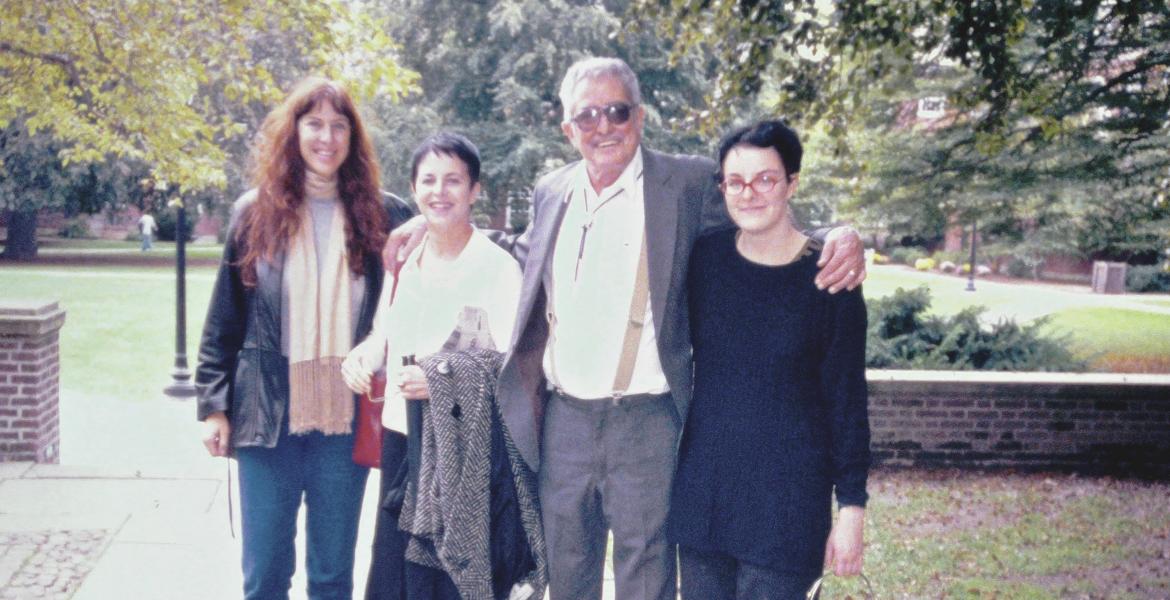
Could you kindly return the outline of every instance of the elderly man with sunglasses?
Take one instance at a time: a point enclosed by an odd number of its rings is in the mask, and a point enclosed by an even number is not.
[[[565,116],[561,129],[583,158],[543,177],[533,190],[533,222],[513,248],[524,269],[517,333],[498,382],[498,403],[521,454],[538,473],[553,599],[600,599],[607,533],[612,530],[616,597],[626,600],[675,598],[675,550],[665,537],[665,520],[680,423],[687,413],[692,373],[685,279],[690,248],[701,232],[731,225],[714,179],[715,164],[708,158],[662,154],[641,145],[645,114],[636,77],[628,65],[617,58],[589,58],[570,66],[559,90]],[[861,242],[853,229],[829,231],[825,255],[829,257],[817,283],[834,291],[857,286],[865,278]]]
[[[565,113],[561,129],[583,158],[542,177],[533,190],[533,222],[520,238],[503,240],[524,267],[517,327],[498,382],[497,403],[520,454],[538,475],[552,599],[600,600],[608,532],[612,532],[616,598],[673,600],[676,596],[675,549],[667,540],[665,527],[677,442],[691,394],[692,368],[685,280],[689,255],[695,239],[703,232],[732,226],[714,179],[715,163],[709,158],[662,154],[641,145],[645,114],[636,77],[626,62],[612,58],[587,58],[570,66],[559,91]],[[829,230],[823,254],[827,258],[816,283],[833,291],[858,286],[865,277],[862,243],[852,228]],[[391,257],[410,234],[405,230],[392,236],[386,251]]]

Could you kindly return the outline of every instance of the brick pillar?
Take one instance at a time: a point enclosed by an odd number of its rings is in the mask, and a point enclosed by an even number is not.
[[[5,300],[0,302],[0,462],[17,461],[33,461],[43,463],[56,463],[59,459],[59,355],[58,336],[66,314],[55,301],[22,302]]]

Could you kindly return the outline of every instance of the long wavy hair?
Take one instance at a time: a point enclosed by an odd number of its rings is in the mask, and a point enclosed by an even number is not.
[[[348,119],[351,131],[348,155],[338,171],[338,194],[344,209],[347,259],[350,268],[356,275],[364,274],[363,254],[378,254],[386,240],[388,221],[380,190],[380,172],[370,140],[350,95],[340,83],[318,77],[308,77],[297,83],[282,103],[268,114],[257,135],[252,150],[252,180],[257,190],[257,199],[244,216],[236,237],[244,252],[239,263],[244,284],[250,288],[256,285],[256,265],[259,260],[271,260],[286,250],[299,229],[305,190],[306,164],[301,154],[297,124],[300,118],[325,102]]]

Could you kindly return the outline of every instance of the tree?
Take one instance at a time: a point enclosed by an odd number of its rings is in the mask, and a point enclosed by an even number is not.
[[[236,119],[240,111],[225,110],[225,106],[272,105],[289,78],[313,70],[347,81],[360,99],[376,94],[396,99],[412,89],[414,76],[395,61],[396,47],[386,33],[384,20],[372,16],[364,4],[339,0],[257,3],[232,0],[216,3],[187,0],[161,3],[124,0],[97,0],[48,3],[32,0],[7,1],[0,34],[0,128],[19,121],[30,134],[45,133],[58,142],[61,166],[122,158],[148,164],[154,179],[167,182],[183,194],[226,184],[224,145],[247,132],[247,124]],[[275,72],[264,50],[273,39],[289,52],[299,68],[293,72]],[[44,205],[21,197],[7,197],[3,209],[26,216]],[[28,219],[21,216],[16,223],[27,225]]]
[[[1170,110],[1170,14],[1164,1],[1060,0],[912,0],[888,4],[849,0],[830,4],[816,0],[709,2],[637,0],[635,10],[656,20],[663,33],[678,39],[682,48],[704,48],[721,66],[708,101],[706,127],[714,130],[734,116],[735,102],[722,102],[726,97],[759,100],[805,127],[823,126],[834,140],[835,159],[853,163],[852,171],[863,175],[853,208],[895,215],[916,204],[919,215],[941,209],[942,216],[984,220],[1013,214],[1023,198],[1031,220],[1057,222],[1080,221],[1080,251],[1093,256],[1132,257],[1134,239],[1145,239],[1145,250],[1170,244],[1170,217],[1165,196],[1170,187],[1170,157],[1163,151],[1170,137],[1165,118]],[[927,95],[944,95],[951,110],[947,119],[926,130],[899,131],[889,107]],[[875,145],[899,157],[892,161],[857,151],[858,129],[881,140]],[[1116,211],[1112,206],[1120,196],[1139,210]],[[1162,234],[1153,242],[1145,229],[1152,219]]]
[[[590,55],[622,57],[638,72],[648,114],[646,137],[656,147],[678,151],[706,151],[698,136],[674,125],[685,125],[682,118],[701,101],[706,81],[702,62],[687,54],[675,65],[669,64],[670,46],[652,31],[626,28],[621,20],[629,2],[580,3],[563,0],[501,0],[478,2],[400,0],[387,4],[393,37],[403,43],[402,63],[419,73],[422,92],[398,108],[378,106],[378,138],[386,180],[392,190],[407,191],[406,165],[411,147],[439,126],[464,132],[477,144],[483,156],[483,193],[475,213],[495,227],[502,227],[506,207],[512,207],[512,227],[519,229],[527,225],[527,193],[539,174],[577,157],[560,132],[562,113],[557,91],[562,77],[572,62]]]

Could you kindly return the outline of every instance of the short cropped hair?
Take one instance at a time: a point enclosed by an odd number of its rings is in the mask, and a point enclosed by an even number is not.
[[[481,164],[480,154],[476,146],[466,137],[457,133],[444,131],[435,134],[424,140],[414,151],[412,156],[411,179],[411,184],[414,184],[417,176],[419,165],[425,157],[431,154],[454,156],[459,159],[466,165],[472,186],[479,181]]]
[[[631,103],[635,106],[639,106],[641,102],[640,90],[636,75],[628,64],[619,58],[599,57],[590,57],[578,61],[571,66],[566,73],[559,89],[559,95],[563,108],[563,122],[568,123],[572,117],[571,113],[574,90],[581,81],[594,79],[602,77],[614,77],[620,82]]]
[[[722,181],[724,160],[732,148],[741,145],[748,145],[760,148],[772,148],[778,153],[784,167],[786,176],[790,178],[800,172],[803,150],[797,133],[781,120],[765,120],[733,131],[725,136],[720,142],[718,152],[718,165],[717,180]]]

